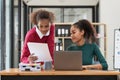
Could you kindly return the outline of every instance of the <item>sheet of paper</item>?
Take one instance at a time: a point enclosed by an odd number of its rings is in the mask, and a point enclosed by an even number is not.
[[[52,58],[51,58],[48,46],[46,43],[37,43],[33,42],[29,42],[27,43],[30,53],[32,54],[33,52],[35,56],[38,56],[38,60],[34,61],[36,62],[45,61],[52,61]]]

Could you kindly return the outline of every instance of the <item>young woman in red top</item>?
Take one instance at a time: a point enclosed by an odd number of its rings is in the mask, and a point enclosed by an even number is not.
[[[30,42],[46,43],[47,43],[49,48],[50,54],[53,60],[54,43],[54,24],[53,26],[54,17],[53,13],[45,10],[40,9],[42,10],[39,10],[35,12],[31,13],[31,21],[34,25],[32,29],[27,32],[25,39],[23,48],[21,56],[21,62],[26,63],[33,63],[36,59],[37,61],[37,56],[31,55],[29,50],[28,47],[27,43]]]

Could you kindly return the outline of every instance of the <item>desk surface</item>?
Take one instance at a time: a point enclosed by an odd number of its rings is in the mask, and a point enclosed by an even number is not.
[[[120,75],[120,72],[116,71],[109,71],[95,70],[90,70],[76,71],[57,71],[53,70],[47,71],[38,71],[34,72],[28,71],[20,71],[19,69],[15,68],[11,68],[11,69],[0,71],[0,75]]]

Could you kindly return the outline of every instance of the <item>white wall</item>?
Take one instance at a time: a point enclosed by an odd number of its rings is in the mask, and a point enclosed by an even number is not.
[[[32,6],[32,5],[36,6],[43,5],[44,6],[45,5],[54,6],[52,5],[57,6],[69,6],[73,5],[71,6],[84,5],[93,5],[97,4],[98,0],[43,0],[42,2],[39,0],[23,0],[28,4],[26,5]]]
[[[114,29],[120,28],[120,8],[119,10],[120,6],[120,3],[119,5],[120,1],[120,0],[100,0],[100,21],[101,23],[105,23],[107,26],[107,37],[108,35],[107,42],[107,60],[109,65],[109,69],[113,69],[113,62],[114,48]]]

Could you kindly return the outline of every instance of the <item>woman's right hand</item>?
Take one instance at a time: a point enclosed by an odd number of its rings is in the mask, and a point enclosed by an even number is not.
[[[35,54],[33,53],[28,57],[29,63],[34,63],[34,61],[38,59],[38,57],[33,55]]]

